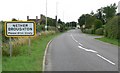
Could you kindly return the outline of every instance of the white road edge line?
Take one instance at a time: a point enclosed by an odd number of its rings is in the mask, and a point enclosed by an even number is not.
[[[42,67],[42,71],[45,71],[45,67],[46,59],[47,51],[49,46],[52,41],[53,40],[50,40],[47,45],[44,53],[43,62]]]
[[[115,65],[115,63],[107,59],[99,54],[97,54],[97,56],[108,62],[113,65]]]

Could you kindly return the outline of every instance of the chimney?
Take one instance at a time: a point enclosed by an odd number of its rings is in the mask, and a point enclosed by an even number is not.
[[[43,15],[42,14],[40,15],[41,19],[43,19]]]
[[[27,16],[27,20],[29,20],[29,16]]]
[[[38,16],[36,16],[36,20],[38,20]]]

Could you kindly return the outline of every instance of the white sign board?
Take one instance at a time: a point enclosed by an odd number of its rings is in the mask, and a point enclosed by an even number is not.
[[[6,22],[5,27],[5,35],[8,37],[15,37],[28,36],[34,36],[36,33],[36,26],[34,22],[21,22],[16,21],[12,22]]]

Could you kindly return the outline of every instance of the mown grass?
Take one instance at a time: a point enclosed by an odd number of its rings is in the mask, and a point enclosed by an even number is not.
[[[98,40],[109,43],[115,45],[120,46],[120,41],[119,43],[117,39],[112,39],[105,37],[101,37],[103,38],[95,38]]]
[[[44,36],[43,35],[35,39],[33,39],[31,40],[31,44],[30,48],[28,45],[25,45],[17,47],[18,50],[19,48],[21,53],[19,55],[11,57],[12,58],[3,56],[2,61],[2,70],[5,71],[42,71],[42,65],[44,53],[47,43],[53,38],[59,34],[49,35],[51,34]]]

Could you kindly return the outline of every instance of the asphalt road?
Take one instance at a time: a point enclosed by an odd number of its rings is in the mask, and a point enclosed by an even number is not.
[[[118,71],[118,47],[114,45],[109,44],[98,40],[93,39],[95,38],[99,38],[101,36],[94,36],[86,34],[81,33],[81,31],[76,29],[77,30],[71,30],[67,32],[62,34],[55,38],[53,40],[49,46],[48,51],[46,56],[46,60],[45,71]]]

